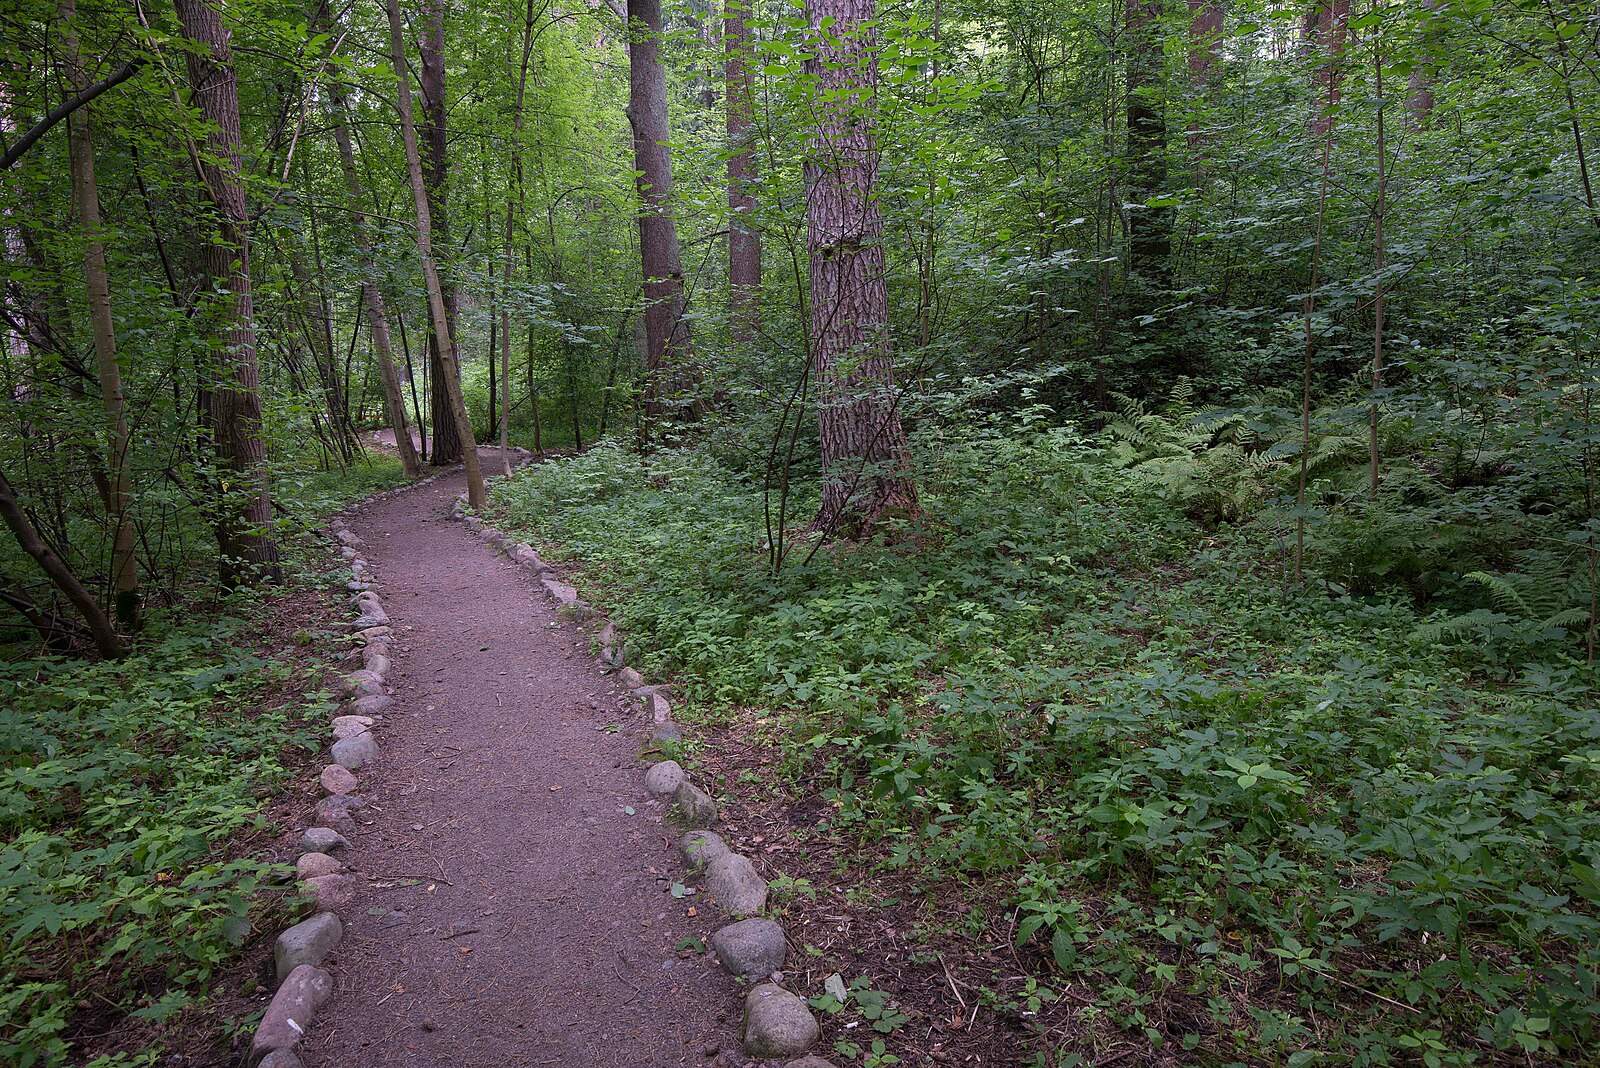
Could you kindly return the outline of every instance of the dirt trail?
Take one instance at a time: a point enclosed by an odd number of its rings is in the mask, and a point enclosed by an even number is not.
[[[576,623],[557,618],[531,577],[444,516],[465,482],[459,474],[364,508],[350,523],[362,538],[395,632],[392,709],[380,724],[381,761],[361,773],[362,791],[373,803],[357,813],[352,864],[363,883],[332,966],[339,990],[303,1054],[308,1068],[430,1066],[666,1066],[742,1064],[735,1035],[739,995],[711,961],[678,957],[679,939],[706,936],[705,917],[687,917],[689,903],[665,892],[676,870],[671,831],[648,803],[635,759],[643,716],[599,670]]]

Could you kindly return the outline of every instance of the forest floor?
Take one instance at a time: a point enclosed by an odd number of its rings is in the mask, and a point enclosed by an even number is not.
[[[601,670],[578,623],[557,617],[530,575],[445,517],[464,480],[459,474],[362,508],[350,523],[363,540],[397,638],[392,679],[396,706],[379,725],[383,756],[362,778],[370,804],[355,813],[353,861],[361,886],[336,960],[337,993],[305,1054],[308,1066],[701,1065],[737,1063],[738,992],[694,946],[708,934],[707,917],[694,915],[693,898],[673,898],[673,838],[642,786],[635,750],[643,716]]]

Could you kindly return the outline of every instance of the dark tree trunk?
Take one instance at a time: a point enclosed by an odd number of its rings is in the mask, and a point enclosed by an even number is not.
[[[210,431],[220,465],[231,473],[242,507],[225,501],[217,527],[223,583],[230,586],[258,581],[281,582],[278,550],[271,534],[273,511],[265,473],[266,453],[262,435],[262,414],[249,264],[248,217],[241,171],[240,127],[236,74],[232,62],[230,35],[219,9],[202,0],[173,0],[185,37],[195,46],[184,53],[196,105],[209,124],[201,164],[206,192],[217,214],[218,239],[204,243],[203,265],[218,300],[217,374],[209,393]]]
[[[1324,141],[1330,136],[1333,124],[1333,112],[1342,98],[1342,58],[1345,45],[1349,5],[1349,0],[1319,0],[1315,13],[1316,39],[1318,63],[1314,78],[1317,91],[1314,106],[1315,118],[1312,125],[1313,138]]]
[[[647,338],[645,407],[648,414],[658,416],[666,410],[664,395],[681,393],[688,380],[686,368],[693,355],[684,312],[684,283],[679,242],[672,210],[672,178],[666,78],[659,51],[662,22],[659,0],[628,0],[630,79],[630,101],[626,111],[632,127],[640,207],[638,219],[646,307],[644,317]]]
[[[754,158],[751,146],[753,72],[750,64],[751,38],[745,19],[747,8],[746,0],[725,0],[726,95],[728,153],[727,171],[730,220],[729,244],[730,334],[735,346],[748,345],[757,338],[760,328],[761,240],[753,218],[757,204],[754,192]]]
[[[1170,207],[1145,205],[1147,201],[1164,193],[1167,185],[1165,80],[1160,18],[1162,11],[1161,0],[1126,0],[1126,66],[1125,70],[1127,150],[1129,273],[1147,288],[1155,290],[1171,290],[1172,213]]]
[[[449,176],[445,74],[445,0],[429,0],[423,13],[424,24],[419,43],[423,113],[420,129],[421,154],[435,249],[449,248],[448,187]],[[460,297],[455,286],[442,271],[441,281],[448,336],[457,346],[456,352],[443,353],[438,329],[431,331],[428,338],[429,360],[435,386],[432,397],[433,447],[430,462],[437,466],[462,462],[462,430],[457,426],[447,390],[439,387],[445,380],[447,362],[459,366],[459,343],[456,325]]]
[[[112,584],[116,618],[127,631],[137,629],[141,619],[141,594],[135,553],[134,528],[128,515],[130,444],[120,367],[118,362],[103,231],[95,171],[91,109],[87,105],[70,119],[69,148],[74,200],[84,233],[84,271],[102,404],[106,417],[107,443],[105,501],[112,534]],[[80,94],[90,88],[79,54],[75,0],[62,0],[63,46],[71,87]]]
[[[807,11],[816,58],[806,60],[806,73],[818,81],[819,115],[804,165],[811,292],[812,365],[819,385],[819,418],[824,474],[824,502],[813,526],[826,534],[862,537],[888,512],[912,517],[918,506],[906,439],[899,416],[888,324],[888,302],[882,216],[875,197],[878,157],[874,124],[877,69],[874,33],[861,25],[875,19],[874,0],[808,0]],[[825,33],[821,23],[833,20]]]

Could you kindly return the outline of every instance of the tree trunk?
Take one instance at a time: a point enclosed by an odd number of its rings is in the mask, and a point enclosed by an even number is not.
[[[449,247],[448,186],[449,175],[444,51],[445,43],[445,0],[427,0],[423,13],[424,27],[419,42],[423,112],[422,160],[435,247]],[[445,380],[447,364],[459,367],[459,345],[451,352],[441,338],[457,339],[458,293],[453,283],[441,279],[445,321],[443,332],[435,328],[428,337],[430,363],[435,386],[432,399],[433,449],[430,461],[437,466],[462,461],[463,435],[471,433],[457,426],[448,390],[437,387]]]
[[[121,657],[125,650],[103,609],[68,566],[40,536],[20,505],[4,472],[0,469],[0,518],[10,530],[23,550],[35,560],[44,573],[81,615],[88,627],[97,650],[103,658],[112,659]]]
[[[387,0],[387,12],[390,29],[391,58],[397,75],[397,101],[404,149],[417,219],[417,247],[425,278],[431,319],[444,363],[437,378],[436,391],[441,383],[446,394],[454,424],[462,437],[461,449],[467,475],[469,507],[480,510],[486,505],[486,491],[478,453],[464,403],[454,343],[440,279],[432,249],[432,228],[427,189],[420,158],[412,109],[412,97],[398,0]],[[435,456],[439,453],[436,437]]]
[[[221,467],[233,473],[243,508],[225,501],[217,527],[223,583],[230,586],[257,581],[281,582],[280,555],[270,532],[273,512],[266,472],[249,259],[247,206],[242,182],[237,77],[232,64],[231,32],[225,27],[220,10],[201,0],[173,0],[185,37],[195,45],[184,54],[197,106],[209,125],[200,167],[204,186],[218,217],[218,239],[204,243],[203,265],[219,304],[218,372],[209,397],[210,430]]]
[[[1198,117],[1205,105],[1204,98],[1211,87],[1215,63],[1221,52],[1221,33],[1224,21],[1224,9],[1221,0],[1187,0],[1190,17],[1187,61],[1191,90],[1195,95],[1195,110]],[[1202,148],[1206,140],[1197,117],[1191,124],[1187,134],[1189,148],[1196,153]]]
[[[107,518],[112,532],[112,589],[116,620],[126,630],[136,630],[140,622],[141,594],[135,553],[134,530],[128,514],[130,490],[130,441],[110,300],[109,284],[95,171],[91,108],[86,106],[70,119],[69,148],[74,200],[84,235],[84,271],[101,397],[106,418],[107,452],[105,465]],[[68,77],[75,92],[84,92],[89,86],[80,58],[75,0],[61,0],[60,15],[63,26],[62,43]]]
[[[662,22],[659,0],[628,0],[630,96],[627,112],[633,135],[640,208],[638,218],[647,340],[645,406],[648,415],[659,416],[666,410],[662,392],[680,393],[686,382],[685,368],[693,353],[684,318],[684,282],[679,241],[672,212],[672,181],[666,78],[659,51]]]
[[[1316,38],[1318,50],[1318,65],[1314,79],[1317,92],[1317,114],[1312,126],[1313,138],[1320,140],[1328,138],[1333,126],[1333,113],[1342,98],[1342,57],[1345,44],[1348,19],[1349,0],[1319,0],[1316,10]]]
[[[1171,290],[1172,213],[1170,207],[1145,205],[1147,201],[1164,193],[1167,182],[1166,147],[1167,136],[1164,64],[1160,24],[1161,0],[1126,0],[1126,64],[1125,68],[1128,196],[1127,221],[1129,245],[1128,272],[1150,290]]]
[[[1436,69],[1427,61],[1418,64],[1410,73],[1406,106],[1406,128],[1411,132],[1426,130],[1435,104],[1434,82]],[[1425,43],[1435,35],[1432,26],[1438,0],[1421,0],[1423,27],[1422,38]]]
[[[736,347],[754,343],[760,331],[761,240],[753,219],[757,204],[754,192],[754,158],[750,143],[753,111],[753,75],[750,63],[751,37],[745,20],[747,0],[725,0],[725,75],[728,149],[727,173],[730,222],[729,239],[730,337]]]
[[[421,464],[410,434],[398,373],[394,359],[390,327],[385,300],[377,282],[376,262],[364,212],[366,206],[347,122],[348,106],[342,85],[334,83],[328,87],[333,130],[352,209],[351,215],[362,274],[361,288],[363,300],[367,308],[373,347],[377,357],[387,419],[395,433],[396,445],[405,476],[413,480],[421,474]]]
[[[812,36],[805,72],[817,80],[818,115],[803,170],[807,198],[807,242],[810,259],[812,362],[818,384],[824,500],[813,527],[826,535],[865,536],[887,512],[914,517],[918,504],[905,435],[899,418],[889,333],[883,221],[875,195],[878,160],[875,133],[877,67],[875,31],[862,25],[875,19],[874,0],[808,0],[807,13]]]

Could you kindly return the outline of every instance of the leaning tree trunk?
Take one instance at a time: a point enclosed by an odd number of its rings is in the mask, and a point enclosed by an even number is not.
[[[632,128],[640,205],[638,220],[645,301],[646,367],[645,411],[655,417],[664,413],[663,390],[679,393],[687,381],[686,368],[693,355],[684,313],[684,282],[679,241],[672,212],[672,180],[666,78],[659,52],[662,22],[659,0],[628,0],[630,97],[627,113]]]
[[[889,333],[883,222],[875,192],[878,162],[874,123],[877,70],[875,31],[864,24],[874,20],[874,0],[807,0],[814,56],[805,62],[807,75],[817,80],[819,102],[804,168],[811,298],[812,364],[819,387],[819,418],[823,465],[823,503],[813,527],[827,535],[861,537],[890,512],[914,516],[918,506],[907,444],[898,411]]]
[[[249,224],[242,178],[237,79],[231,56],[231,31],[225,27],[220,10],[203,0],[173,0],[184,35],[194,46],[184,54],[197,106],[209,125],[200,165],[204,187],[217,214],[218,239],[204,243],[203,264],[220,307],[218,373],[209,393],[210,427],[220,466],[233,473],[243,508],[224,500],[217,526],[223,584],[231,586],[250,581],[281,582],[278,550],[270,532],[273,514],[266,474],[247,230]]]
[[[757,204],[754,192],[754,157],[750,143],[753,111],[753,74],[750,62],[751,38],[745,18],[748,7],[746,0],[726,0],[724,28],[726,57],[725,73],[728,152],[727,171],[729,215],[729,243],[730,335],[735,346],[747,346],[757,338],[760,328],[761,240],[753,218]]]
[[[419,41],[424,128],[422,160],[434,241],[437,247],[449,246],[448,188],[449,172],[445,83],[445,0],[429,0],[423,13],[424,25]],[[446,365],[455,365],[459,389],[459,346],[452,351],[444,338],[457,339],[458,294],[455,285],[442,280],[445,321],[443,332],[436,329],[429,334],[429,358],[435,385],[431,407],[433,427],[433,450],[430,459],[434,466],[459,462],[463,459],[463,435],[472,436],[457,425],[448,389],[438,388],[446,379]]]
[[[465,407],[454,343],[446,310],[443,291],[432,249],[432,225],[426,184],[420,158],[412,109],[412,97],[398,0],[387,0],[387,13],[390,30],[391,57],[397,76],[397,108],[400,117],[403,145],[417,219],[417,247],[425,278],[431,321],[440,342],[439,350],[444,361],[437,383],[445,389],[454,422],[462,437],[462,451],[468,486],[468,505],[481,510],[486,503],[485,485],[472,428]]]
[[[332,124],[350,203],[355,210],[351,213],[362,274],[361,291],[367,308],[372,345],[378,361],[386,414],[390,425],[394,429],[397,449],[405,476],[413,480],[421,474],[421,464],[410,434],[399,377],[394,358],[389,319],[383,294],[377,283],[377,270],[372,241],[363,212],[365,200],[346,119],[348,108],[343,87],[334,82],[328,86]]]
[[[21,548],[34,560],[56,588],[73,606],[85,621],[97,650],[103,658],[113,659],[124,655],[124,647],[100,604],[87,590],[72,570],[38,533],[19,502],[4,472],[0,469],[0,519],[12,533]]]
[[[112,582],[115,613],[120,626],[131,631],[139,626],[141,595],[135,552],[134,528],[128,514],[130,495],[130,437],[126,420],[124,395],[117,355],[104,242],[95,171],[91,110],[87,105],[70,119],[69,148],[74,200],[84,234],[84,270],[98,375],[107,429],[106,486],[107,517],[112,531]],[[89,85],[79,55],[75,0],[62,0],[63,48],[69,80],[75,92],[83,92]]]

